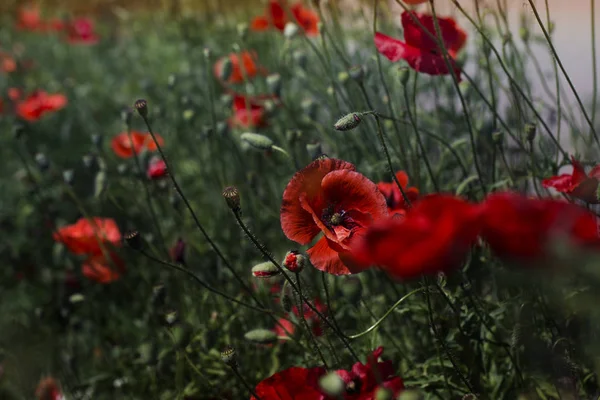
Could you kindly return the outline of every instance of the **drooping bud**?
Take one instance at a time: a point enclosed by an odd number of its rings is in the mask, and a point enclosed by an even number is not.
[[[535,138],[537,129],[535,124],[531,123],[526,123],[524,128],[525,134],[527,141],[532,142]]]
[[[222,350],[220,354],[221,356],[221,360],[227,365],[232,368],[237,368],[238,365],[237,360],[237,356],[236,352],[234,348],[230,346],[227,346],[226,348]]]
[[[350,113],[340,118],[334,125],[334,129],[340,131],[346,131],[351,130],[357,127],[361,122],[361,118],[359,113]]]
[[[274,144],[272,140],[266,136],[260,134],[252,133],[243,133],[240,137],[241,140],[249,145],[254,148],[265,151],[272,150],[273,144]]]
[[[267,279],[276,276],[281,272],[276,265],[269,261],[255,265],[252,269],[252,275],[257,278]]]
[[[143,242],[140,234],[139,231],[135,230],[131,230],[126,232],[123,236],[125,243],[131,248],[135,250],[139,250],[142,248]]]
[[[283,33],[285,38],[289,40],[290,40],[296,37],[299,31],[299,26],[292,22],[289,22],[285,25]]]
[[[393,398],[393,392],[389,389],[384,387],[380,387],[375,391],[374,400],[392,400]]]
[[[148,114],[148,108],[147,101],[143,99],[139,99],[135,102],[134,106],[138,113],[144,118],[146,118]]]
[[[335,398],[342,397],[345,390],[345,384],[341,377],[335,372],[330,372],[320,378],[318,383],[321,390],[327,395]]]
[[[306,257],[302,254],[295,250],[292,250],[287,253],[285,257],[283,262],[283,266],[291,272],[294,273],[300,273],[304,268],[307,262]]]
[[[238,189],[234,186],[230,186],[223,190],[222,194],[227,204],[232,211],[237,212],[240,210],[240,195]]]
[[[277,334],[273,331],[266,329],[255,329],[248,332],[244,335],[244,338],[249,341],[260,344],[270,344],[274,343],[278,340],[277,338]]]
[[[281,92],[282,83],[280,74],[271,74],[266,78],[266,82],[270,92],[278,96],[280,96]]]
[[[230,78],[233,71],[233,64],[230,58],[224,58],[220,66],[219,75],[219,79],[223,81],[227,81]]]

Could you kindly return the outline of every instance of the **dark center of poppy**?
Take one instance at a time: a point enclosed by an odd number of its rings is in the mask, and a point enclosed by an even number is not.
[[[346,393],[349,394],[353,394],[360,393],[360,391],[361,381],[356,378],[346,384]]]
[[[329,221],[332,226],[337,226],[342,224],[344,218],[342,213],[335,213],[331,216]]]

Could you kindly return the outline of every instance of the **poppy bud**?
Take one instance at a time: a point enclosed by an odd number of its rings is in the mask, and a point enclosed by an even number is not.
[[[293,250],[287,253],[285,257],[283,262],[283,266],[291,272],[294,273],[300,273],[304,268],[306,264],[306,257],[297,251]]]
[[[40,171],[44,172],[45,171],[49,168],[49,162],[45,154],[41,153],[37,153],[35,156],[35,160],[38,167]]]
[[[306,144],[306,149],[309,155],[310,159],[315,159],[316,157],[322,153],[322,147],[321,143],[313,143],[315,144],[308,143],[310,144]]]
[[[227,203],[227,204],[232,211],[237,212],[240,210],[240,195],[238,190],[235,186],[231,186],[223,189],[222,195]]]
[[[210,57],[212,53],[210,48],[206,47],[203,50],[203,54],[205,58],[210,58]]]
[[[527,141],[531,142],[535,139],[536,133],[536,125],[532,123],[526,123],[524,128],[525,134]]]
[[[119,164],[117,167],[117,172],[121,175],[125,175],[128,171],[128,166],[125,164]]]
[[[392,400],[393,398],[393,394],[391,390],[387,388],[383,387],[379,387],[376,391],[374,396],[374,400]]]
[[[363,79],[366,71],[364,66],[360,65],[356,66],[352,66],[348,71],[350,78],[360,83]]]
[[[305,52],[301,50],[296,50],[292,55],[295,64],[302,69],[305,69],[307,64],[307,57]]]
[[[134,106],[135,108],[142,118],[146,118],[148,114],[148,110],[147,101],[143,99],[139,99],[135,102]]]
[[[357,304],[360,300],[362,296],[362,285],[361,280],[357,277],[349,277],[344,279],[341,285],[341,291],[344,297],[346,297],[349,302],[353,304]]]
[[[410,77],[410,71],[407,67],[403,67],[399,69],[398,72],[399,79],[402,85],[406,85]]]
[[[277,334],[271,330],[265,329],[257,329],[247,332],[244,336],[244,338],[249,341],[260,344],[271,344],[277,341]]]
[[[173,248],[171,250],[171,256],[174,262],[181,264],[185,264],[185,255],[186,245],[182,238],[178,238],[177,242]]]
[[[237,33],[240,39],[243,41],[246,39],[249,29],[249,27],[247,23],[238,23],[236,27]]]
[[[63,171],[63,181],[68,185],[72,185],[74,178],[74,170],[70,169],[68,170]]]
[[[330,97],[334,97],[335,93],[335,90],[333,86],[328,86],[326,90],[326,92]]]
[[[272,150],[273,145],[273,141],[269,138],[263,135],[254,133],[243,133],[240,137],[242,141],[246,142],[246,143],[255,148],[261,150],[266,150],[264,151]]]
[[[346,131],[351,130],[357,127],[361,122],[361,118],[359,113],[350,113],[340,118],[334,125],[334,129],[340,131]]]
[[[268,261],[255,265],[252,269],[252,275],[257,278],[261,278],[264,279],[273,277],[279,275],[280,271],[272,262]]]
[[[424,396],[421,391],[415,390],[403,390],[397,398],[397,400],[424,400]]]
[[[296,37],[299,31],[299,27],[294,23],[293,22],[289,22],[285,25],[283,33],[285,38],[289,40],[290,40]]]
[[[221,67],[219,71],[219,79],[223,81],[227,81],[230,78],[233,71],[233,66],[232,62],[229,58],[225,58],[221,63]]]
[[[129,107],[125,107],[122,111],[121,113],[121,117],[126,126],[130,126],[133,114],[133,110]]]
[[[266,78],[266,82],[270,92],[278,96],[280,96],[282,83],[281,85],[281,76],[278,74],[271,74]]]
[[[140,234],[139,231],[135,230],[131,230],[127,232],[126,232],[123,236],[125,243],[131,248],[135,250],[140,250],[142,247],[143,242]]]
[[[341,377],[335,372],[330,372],[323,376],[319,380],[319,387],[326,395],[337,398],[338,397],[343,397],[345,390],[345,384]]]
[[[232,368],[236,368],[238,364],[237,361],[237,356],[236,352],[234,348],[230,346],[227,346],[226,348],[222,350],[220,354],[221,356],[221,360],[227,365]]]
[[[190,109],[183,110],[182,117],[184,121],[189,121],[194,117],[195,113],[194,111]]]

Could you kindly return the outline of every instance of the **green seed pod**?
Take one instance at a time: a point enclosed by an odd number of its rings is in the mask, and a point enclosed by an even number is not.
[[[240,137],[242,141],[248,144],[254,148],[267,151],[272,149],[273,145],[273,141],[266,136],[260,134],[252,133],[243,133]]]
[[[223,190],[222,194],[227,204],[232,211],[237,212],[240,210],[240,203],[241,203],[239,191],[236,187],[230,186]]]
[[[274,343],[278,340],[276,333],[270,330],[266,329],[256,329],[248,332],[244,335],[245,339],[252,342],[259,344],[270,344]]]
[[[269,261],[255,265],[252,269],[252,275],[257,278],[261,278],[263,279],[270,278],[276,276],[280,274],[280,270],[278,269],[276,265]]]
[[[340,118],[334,125],[334,129],[340,131],[346,131],[351,130],[357,127],[361,123],[361,119],[360,114],[356,113],[350,113]]]
[[[319,386],[324,393],[329,396],[336,398],[342,396],[345,390],[345,384],[339,375],[334,372],[330,372],[319,379]]]

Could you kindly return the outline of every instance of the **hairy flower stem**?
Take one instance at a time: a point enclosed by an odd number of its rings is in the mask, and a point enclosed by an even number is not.
[[[391,159],[385,139],[380,120],[379,115],[375,112],[368,112],[365,114],[369,114],[373,115],[376,121],[378,137],[388,164],[389,171],[394,181],[399,189],[408,208],[412,208],[412,203],[406,194],[401,184],[398,180],[395,173]]]
[[[580,108],[590,128],[591,134],[598,145],[600,146],[600,140],[595,130],[594,125],[587,112],[576,89],[575,88],[558,55],[547,30],[543,23],[535,5],[532,0],[528,0],[537,22],[540,27],[550,49],[553,56],[573,93]],[[594,19],[594,15],[592,13],[592,20]],[[594,1],[592,0],[592,5]]]
[[[252,291],[231,265],[215,242],[211,238],[200,222],[190,203],[185,196],[174,175],[174,172],[169,163],[152,129],[149,121],[146,116],[142,116],[142,117],[155,144],[164,162],[168,172],[168,175],[175,189],[184,202],[196,225],[212,249],[223,262],[226,267],[233,275],[243,288],[260,307],[262,307],[261,303]]]
[[[302,288],[300,276],[298,272],[296,272],[295,275],[298,288],[297,305],[301,320],[305,329],[307,334],[312,342],[314,349],[323,363],[326,370],[330,369],[327,362],[311,329],[306,320],[304,313],[304,306],[302,300]]]
[[[297,286],[279,263],[274,258],[265,245],[263,245],[249,229],[243,221],[239,210],[232,210],[233,213],[238,224],[247,237],[265,258],[267,260],[274,264],[287,281],[294,291],[315,314],[336,333],[346,348],[357,361],[360,360],[346,339],[344,334],[309,301],[299,290]]]
[[[263,313],[272,314],[273,311],[263,308],[256,307],[245,303],[232,297],[225,293],[224,293],[217,289],[212,287],[203,281],[203,280],[190,270],[179,265],[168,262],[155,257],[148,253],[142,249],[137,251],[139,251],[142,255],[150,260],[178,271],[186,274],[194,280],[200,285],[207,290],[224,298],[232,302]]]

